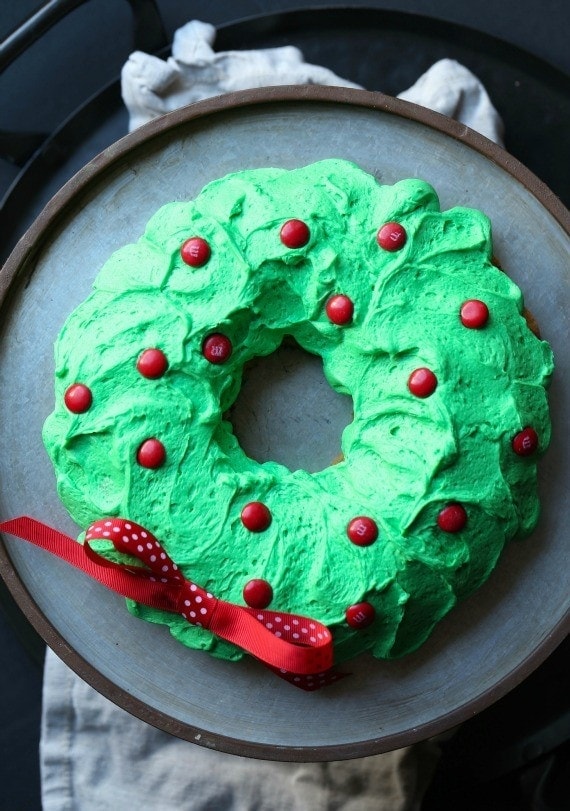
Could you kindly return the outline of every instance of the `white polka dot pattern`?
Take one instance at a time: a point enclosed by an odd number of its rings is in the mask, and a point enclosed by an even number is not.
[[[213,613],[218,601],[215,597],[193,583],[185,582],[180,601],[179,603],[181,615],[190,622],[202,627],[209,628],[212,619]]]
[[[184,579],[179,571],[177,566],[168,556],[157,539],[148,531],[138,524],[118,518],[104,519],[91,525],[86,532],[85,540],[107,539],[111,541],[117,550],[134,556],[143,562],[158,578],[183,582]]]
[[[237,606],[221,600],[191,581],[185,579],[175,563],[169,557],[158,540],[145,528],[131,521],[119,518],[98,520],[88,528],[85,537],[86,544],[93,540],[108,540],[120,551],[138,558],[145,567],[122,565],[124,570],[153,582],[165,584],[165,610],[174,610],[190,623],[207,629],[240,646],[264,662],[273,672],[301,689],[312,691],[341,678],[345,675],[332,670],[332,636],[327,627],[312,619],[282,612],[256,609],[246,606]],[[282,661],[284,657],[302,667],[288,669],[274,665],[276,661]],[[172,601],[172,586],[177,587],[174,605]],[[272,645],[267,638],[275,638]]]

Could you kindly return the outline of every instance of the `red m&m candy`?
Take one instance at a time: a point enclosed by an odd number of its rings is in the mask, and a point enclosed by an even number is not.
[[[157,438],[149,438],[140,445],[137,452],[137,461],[140,466],[151,469],[155,469],[160,467],[164,464],[166,457],[166,452],[163,444]]]
[[[535,430],[529,426],[516,434],[512,441],[512,446],[515,453],[520,456],[528,456],[533,454],[538,448],[538,436]]]
[[[64,402],[69,411],[73,413],[82,413],[88,410],[92,403],[92,395],[91,391],[86,385],[79,383],[75,383],[68,387],[64,396]]]
[[[168,367],[168,362],[164,353],[159,348],[150,348],[143,351],[138,358],[136,366],[140,374],[145,378],[154,379],[161,377],[166,371]]]
[[[489,311],[487,305],[483,302],[476,299],[464,301],[460,309],[460,318],[463,325],[468,328],[475,329],[479,329],[486,325],[489,318]]]
[[[310,236],[310,231],[305,222],[297,219],[292,219],[284,223],[280,231],[280,238],[282,243],[289,248],[298,248],[302,247],[308,243]]]
[[[372,519],[366,516],[358,516],[350,521],[347,528],[347,534],[352,543],[358,546],[369,546],[378,538],[378,528],[376,522]]]
[[[467,513],[462,505],[457,503],[448,505],[439,512],[437,520],[437,524],[442,531],[450,533],[455,533],[460,531],[465,525],[467,521]]]
[[[192,267],[200,267],[207,263],[210,257],[211,253],[210,247],[207,241],[200,237],[191,237],[183,243],[180,249],[181,259],[188,265]]]
[[[387,222],[377,231],[377,242],[383,249],[391,252],[399,250],[403,247],[407,239],[407,235],[406,231],[402,225],[396,222]]]
[[[271,585],[266,581],[262,579],[252,579],[246,583],[243,589],[243,598],[247,605],[253,608],[261,609],[265,608],[270,604],[273,597],[273,591]]]
[[[202,347],[202,352],[204,356],[210,363],[217,364],[221,364],[228,360],[232,352],[232,345],[230,340],[224,335],[220,333],[216,333],[207,337],[204,341]]]
[[[262,502],[254,501],[245,505],[241,513],[241,519],[244,526],[251,531],[256,532],[262,532],[270,526],[272,518],[270,510]]]
[[[327,302],[326,307],[326,313],[331,322],[337,325],[344,325],[348,323],[352,320],[354,309],[353,301],[346,295],[339,294],[331,297]]]
[[[346,610],[345,615],[346,620],[349,626],[356,629],[363,629],[370,626],[374,621],[376,612],[374,606],[367,602],[361,602],[351,606]]]
[[[423,367],[415,370],[411,373],[408,379],[408,387],[411,393],[416,396],[421,398],[425,398],[431,395],[435,390],[437,386],[437,377],[430,369]]]

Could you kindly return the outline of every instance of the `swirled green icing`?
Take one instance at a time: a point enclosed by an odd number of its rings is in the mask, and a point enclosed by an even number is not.
[[[151,220],[139,241],[116,252],[98,273],[91,295],[68,319],[56,344],[56,407],[45,423],[44,441],[56,469],[59,493],[70,514],[82,527],[104,516],[125,516],[152,530],[187,576],[221,598],[243,605],[242,588],[252,578],[265,578],[274,590],[270,608],[309,615],[331,627],[338,661],[368,649],[377,657],[395,657],[418,647],[448,610],[487,579],[508,539],[529,533],[537,522],[536,461],[550,441],[546,388],[552,369],[551,349],[528,329],[519,288],[491,262],[490,224],[482,212],[461,208],[441,212],[436,192],[422,180],[405,180],[386,187],[351,163],[329,159],[297,170],[264,169],[240,172],[209,184],[194,201],[164,205]],[[223,414],[236,399],[245,362],[273,351],[291,334],[304,349],[321,357],[329,385],[353,398],[355,418],[342,435],[343,461],[317,473],[289,470],[274,462],[258,463],[245,456]],[[147,620],[167,624],[180,642],[233,660],[243,653],[182,618],[130,603],[130,610]],[[371,516],[380,528],[374,544],[361,548],[347,539],[347,523],[357,515]],[[159,347],[168,359],[168,371],[158,379],[146,379],[136,370],[137,357],[148,347]],[[244,504],[262,500],[273,514],[270,527],[260,534],[247,530],[239,518]],[[201,352],[203,340],[214,331],[230,337],[234,352],[224,364],[209,364]],[[158,437],[166,449],[166,463],[156,470],[137,465],[136,450],[147,437]],[[182,241],[197,235],[208,241],[212,257],[201,267],[189,267],[179,257]],[[398,251],[382,250],[375,237],[379,226],[388,221],[399,221],[407,231],[406,244]],[[483,299],[490,311],[489,322],[479,330],[464,327],[458,315],[467,299]],[[354,319],[344,327],[332,324],[325,312],[326,301],[339,292],[354,302]],[[76,381],[89,386],[94,402],[84,414],[71,414],[64,405],[64,391]],[[287,248],[278,237],[283,223],[293,217],[309,225],[310,241],[302,248]],[[467,510],[467,524],[456,533],[443,532],[436,522],[440,509],[458,501]],[[420,399],[406,385],[411,371],[426,366],[438,377],[435,393]],[[355,631],[344,621],[346,608],[363,600],[376,607],[375,623]],[[532,458],[514,454],[511,438],[529,424],[538,432],[539,446]]]

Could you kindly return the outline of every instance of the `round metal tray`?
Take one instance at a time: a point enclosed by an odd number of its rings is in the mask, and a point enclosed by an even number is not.
[[[20,241],[0,276],[1,329],[0,336],[0,519],[27,512],[73,535],[78,534],[56,497],[54,475],[41,443],[41,425],[53,406],[53,342],[68,313],[85,298],[96,273],[113,250],[138,238],[151,214],[166,201],[193,198],[206,182],[233,171],[267,165],[290,168],[330,156],[351,159],[386,183],[414,175],[434,184],[444,208],[462,204],[483,209],[493,222],[496,253],[506,271],[525,291],[526,301],[554,349],[558,365],[551,391],[554,441],[540,468],[543,516],[533,538],[510,545],[488,583],[447,617],[420,651],[396,662],[378,662],[365,655],[352,663],[352,677],[316,693],[304,694],[278,679],[249,658],[237,664],[219,661],[174,642],[165,628],[149,625],[127,614],[122,599],[40,550],[8,537],[0,551],[1,573],[24,612],[53,649],[87,682],[128,711],[176,736],[224,751],[268,759],[314,761],[364,756],[407,745],[453,726],[498,699],[540,664],[567,632],[568,598],[566,535],[570,474],[564,440],[568,433],[569,357],[569,293],[570,215],[555,196],[523,166],[497,146],[447,118],[380,94],[334,88],[296,87],[247,91],[203,102],[158,119],[106,149],[63,187]]]

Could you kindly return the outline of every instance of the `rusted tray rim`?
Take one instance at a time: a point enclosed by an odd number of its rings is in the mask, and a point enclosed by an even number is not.
[[[17,244],[0,273],[0,308],[4,305],[20,276],[33,273],[34,259],[42,246],[42,238],[68,214],[71,207],[126,156],[134,157],[138,150],[164,138],[193,121],[249,107],[257,109],[263,106],[308,103],[347,105],[375,110],[419,123],[465,144],[492,161],[524,186],[544,207],[570,236],[570,213],[555,194],[535,175],[503,148],[461,123],[423,107],[376,92],[348,88],[311,85],[294,85],[263,88],[236,92],[195,103],[162,116],[144,125],[108,147],[72,177],[50,201]],[[418,742],[456,726],[491,705],[524,680],[552,653],[568,634],[570,623],[568,614],[557,623],[545,640],[516,667],[494,685],[473,699],[427,723],[404,732],[362,741],[326,746],[308,746],[294,747],[259,743],[233,738],[186,724],[142,702],[104,676],[72,648],[43,614],[12,565],[8,552],[0,537],[0,574],[23,613],[44,640],[68,666],[102,695],[140,719],[175,736],[200,745],[232,754],[268,760],[299,762],[319,762],[358,758],[389,751]]]

